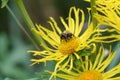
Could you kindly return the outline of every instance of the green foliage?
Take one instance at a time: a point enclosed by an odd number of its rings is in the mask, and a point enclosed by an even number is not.
[[[74,62],[76,67],[78,67],[79,65],[79,68],[82,64],[82,61],[79,59],[75,59]]]
[[[110,65],[107,69],[108,70],[112,68],[119,63],[120,63],[120,42],[116,42],[113,46],[112,49],[113,47],[113,53],[115,50],[116,54]]]
[[[1,8],[4,8],[7,4],[9,0],[2,0],[2,3]]]
[[[13,44],[11,46],[10,43],[8,40],[10,39],[8,39],[6,34],[4,33],[3,32],[0,36],[0,46],[1,44],[0,49],[1,49],[0,52],[0,75],[1,73],[0,77],[3,78],[10,78],[8,79],[12,78],[15,79],[19,79],[28,78],[26,77],[30,76],[30,71],[28,74],[27,70],[28,72],[30,68],[29,69],[30,65],[29,67],[30,62],[29,61],[29,57],[26,53],[26,51],[29,47],[30,49],[30,47],[26,45],[22,42],[21,43],[18,39],[17,42],[16,41],[16,40],[13,41],[17,43],[19,44],[14,44],[14,47]],[[15,48],[11,49],[11,47],[12,46]]]
[[[87,49],[78,51],[78,54],[81,56],[87,56],[91,55],[91,51],[89,50],[85,50]]]

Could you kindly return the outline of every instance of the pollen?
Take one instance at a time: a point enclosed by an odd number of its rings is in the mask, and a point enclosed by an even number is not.
[[[79,38],[73,37],[70,38],[66,40],[64,40],[60,43],[59,47],[59,51],[64,54],[70,54],[75,52],[76,48],[78,48],[79,44]]]
[[[97,71],[92,70],[90,71],[82,72],[79,76],[78,80],[103,80],[103,78],[102,74]]]

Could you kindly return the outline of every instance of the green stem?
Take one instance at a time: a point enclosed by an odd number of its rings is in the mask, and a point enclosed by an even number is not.
[[[93,25],[93,29],[95,29],[97,26],[97,21],[94,16],[95,13],[97,12],[95,6],[96,6],[95,1],[97,0],[90,0],[91,8],[92,20]],[[91,60],[94,64],[95,59],[97,54],[96,53],[92,54],[92,56]],[[96,50],[96,52],[97,52],[97,51]]]
[[[95,28],[97,25],[97,21],[94,17],[94,14],[97,12],[95,6],[95,0],[91,0],[91,7],[92,17],[93,27]]]
[[[30,29],[35,28],[35,27],[27,12],[25,8],[22,0],[15,0],[21,12],[24,19],[26,23]]]
[[[19,8],[24,20],[28,26],[28,27],[31,31],[35,38],[37,43],[40,45],[42,42],[45,46],[46,44],[43,39],[34,32],[33,29],[35,29],[35,26],[29,16],[26,10],[22,0],[16,0],[14,1],[18,4],[17,5]]]
[[[9,7],[10,6],[6,5],[7,10],[9,11],[13,18],[20,27],[25,33],[34,45],[39,51],[39,48],[32,38],[31,37],[26,31],[23,26],[17,18],[13,12]]]

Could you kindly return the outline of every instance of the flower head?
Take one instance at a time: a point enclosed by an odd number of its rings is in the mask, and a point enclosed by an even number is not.
[[[120,22],[119,24],[120,20],[120,16],[119,18],[120,14],[120,0],[96,0],[95,2],[95,6],[94,6],[97,12],[97,13],[94,14],[94,16],[100,24],[105,26],[106,26],[106,25],[111,27],[109,28],[114,28],[109,32],[114,33],[115,32],[118,34],[113,34],[108,37],[111,38],[111,37],[116,39],[113,41],[117,41],[120,40],[119,35],[120,37],[119,33],[120,35],[120,26],[119,28]],[[90,2],[90,0],[88,0],[86,1]],[[110,42],[109,40],[108,42]],[[115,37],[112,37],[113,36]]]
[[[96,10],[99,12],[94,15],[94,16],[98,21],[99,23],[106,26],[106,25],[112,27],[110,28],[114,28],[113,29],[116,33],[115,35],[114,33],[114,38],[116,38],[116,41],[120,40],[120,25],[119,27],[120,23],[119,24],[120,20],[120,1],[118,0],[109,0],[111,1],[107,0],[109,1],[102,0],[102,2],[99,2],[96,7]],[[103,5],[103,2],[107,2],[105,3]]]
[[[120,22],[119,24],[120,20],[120,16],[119,18],[120,14],[120,1],[118,0],[114,0],[112,1],[108,1],[110,2],[102,5],[102,3],[97,4],[96,8],[98,12],[98,13],[95,14],[95,18],[102,24],[110,26],[114,28],[119,32],[120,32],[120,26],[119,28]]]
[[[119,21],[120,21],[119,15],[120,17],[120,0],[96,0],[95,3],[96,6],[94,6],[96,9],[98,13],[96,13],[94,17],[102,24],[103,24],[114,27],[115,28],[118,30],[120,30],[119,25],[120,25]],[[90,0],[86,0],[89,2],[90,2]]]
[[[88,57],[89,56],[85,56],[85,60],[81,61],[83,62],[81,66],[82,67],[74,68],[70,71],[69,71],[66,69],[62,69],[62,68],[59,70],[63,71],[55,75],[56,76],[63,79],[68,80],[120,80],[120,76],[118,76],[116,77],[117,74],[120,74],[120,64],[117,65],[109,70],[106,71],[105,69],[109,66],[111,62],[114,57],[116,52],[112,53],[110,50],[110,52],[106,58],[105,57],[103,48],[100,48],[98,53],[94,62],[91,61]],[[47,72],[51,73],[52,72],[46,71]]]

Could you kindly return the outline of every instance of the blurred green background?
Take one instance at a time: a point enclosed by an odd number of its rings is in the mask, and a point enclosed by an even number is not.
[[[33,56],[29,53],[27,53],[27,50],[36,50],[36,49],[30,40],[26,35],[20,28],[16,22],[6,8],[0,8],[0,80],[46,80],[47,75],[43,73],[44,69],[52,69],[54,63],[49,61],[46,67],[43,66],[43,63],[42,63],[38,65],[30,66],[31,63],[30,60],[32,57]],[[85,10],[83,11],[87,11],[87,9],[86,9],[89,5],[88,3],[84,2],[82,1],[84,0],[24,0],[24,3],[29,15],[33,22],[33,23],[37,23],[41,24],[45,26],[50,26],[46,23],[49,19],[49,17],[53,17],[58,23],[58,25],[61,25],[59,18],[61,16],[63,16],[65,19],[68,15],[69,9],[71,6],[75,6]],[[8,4],[9,6],[22,24],[25,28],[27,31],[27,26],[23,20],[20,13],[18,8],[15,3],[14,0],[10,0]],[[31,32],[28,30],[27,32],[31,35]],[[42,77],[41,74],[44,74]],[[116,42],[115,46],[117,44]],[[120,60],[116,59],[119,61],[120,61]],[[115,64],[114,61],[113,64]]]

